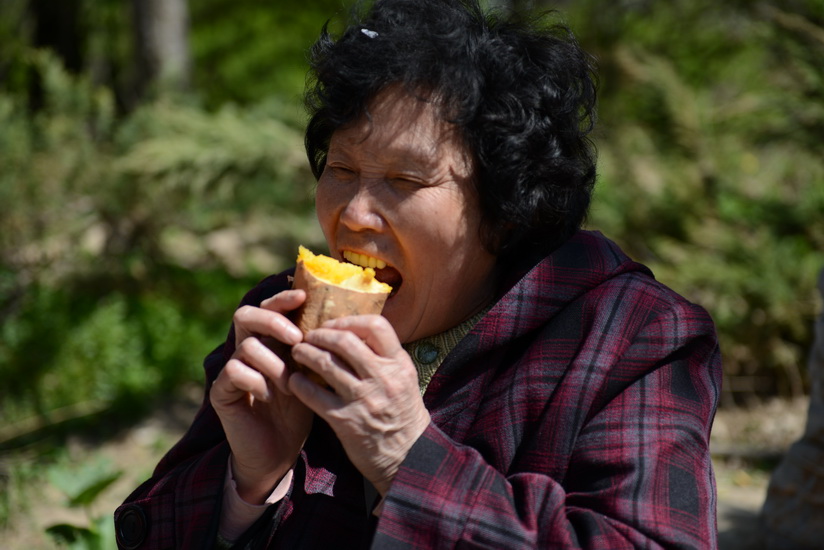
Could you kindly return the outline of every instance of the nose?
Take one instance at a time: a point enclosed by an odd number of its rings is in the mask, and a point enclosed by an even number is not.
[[[368,181],[360,178],[357,185],[352,185],[353,193],[346,198],[346,202],[341,213],[340,222],[353,231],[380,231],[384,225],[384,220],[378,195],[381,183],[376,181]]]

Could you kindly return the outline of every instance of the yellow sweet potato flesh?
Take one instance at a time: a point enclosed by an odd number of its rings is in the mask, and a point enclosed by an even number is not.
[[[352,264],[338,261],[333,258],[323,255],[316,255],[304,247],[300,245],[297,261],[300,266],[301,262],[311,274],[322,281],[337,286],[365,292],[379,292],[388,293],[392,291],[390,286],[375,279],[375,271],[371,268],[365,268]]]

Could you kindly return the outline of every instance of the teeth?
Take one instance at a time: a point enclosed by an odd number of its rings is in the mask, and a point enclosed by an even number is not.
[[[352,263],[364,267],[368,267],[382,269],[387,265],[385,261],[367,255],[355,253],[347,250],[343,252],[344,259]]]

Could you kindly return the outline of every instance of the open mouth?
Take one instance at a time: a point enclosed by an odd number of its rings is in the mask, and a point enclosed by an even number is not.
[[[397,293],[404,280],[398,270],[393,267],[388,265],[385,261],[363,254],[356,253],[345,249],[342,253],[344,260],[355,265],[372,268],[375,272],[375,278],[379,281],[387,284],[391,286],[392,290],[389,296],[391,298]]]

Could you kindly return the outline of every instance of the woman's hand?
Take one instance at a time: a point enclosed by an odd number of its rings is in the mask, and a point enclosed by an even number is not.
[[[420,394],[416,369],[411,359],[402,347],[392,327],[386,319],[377,315],[347,317],[327,322],[320,328],[308,333],[304,341],[292,349],[294,359],[316,372],[325,379],[334,392],[318,386],[299,373],[289,378],[288,386],[293,393],[332,427],[354,465],[376,488],[381,495],[385,495],[408,451],[427,427],[431,419]]]
[[[211,402],[221,421],[232,452],[232,468],[239,495],[249,503],[262,503],[279,481],[294,464],[311,428],[312,412],[293,395],[288,386],[289,373],[283,359],[277,352],[289,354],[289,347],[303,340],[302,332],[284,315],[300,306],[305,301],[305,294],[301,289],[282,292],[262,302],[260,307],[246,306],[238,309],[234,316],[236,350],[211,387],[210,394]]]

